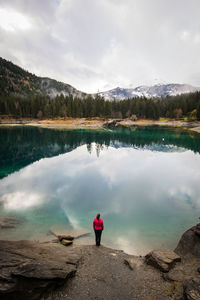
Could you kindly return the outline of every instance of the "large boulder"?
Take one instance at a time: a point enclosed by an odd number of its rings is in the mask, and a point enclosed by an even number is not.
[[[167,249],[161,249],[157,250],[154,250],[149,253],[145,256],[145,259],[146,263],[151,265],[159,269],[164,272],[168,272],[175,264],[177,262],[181,261],[181,260],[180,256],[175,253],[174,251]]]
[[[0,241],[0,299],[39,299],[46,290],[51,289],[65,282],[67,279],[75,274],[78,262],[80,257],[74,254],[72,250],[66,248],[59,244],[41,244],[36,242],[26,241]]]
[[[192,254],[193,255],[199,258],[200,258],[200,234],[199,236],[200,228],[200,224],[197,224],[197,225],[191,228],[184,233],[181,238],[175,250],[174,251],[181,256],[190,255]]]

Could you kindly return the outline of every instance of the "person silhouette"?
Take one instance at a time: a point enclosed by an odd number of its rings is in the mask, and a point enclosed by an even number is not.
[[[93,227],[95,234],[96,242],[96,246],[100,246],[101,240],[102,229],[103,231],[104,229],[104,224],[102,219],[100,219],[100,214],[99,212],[96,216],[96,217],[93,221]]]

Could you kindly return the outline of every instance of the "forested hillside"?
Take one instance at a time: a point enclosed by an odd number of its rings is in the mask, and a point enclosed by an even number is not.
[[[48,78],[38,77],[23,69],[9,61],[6,60],[0,57],[0,95],[10,95],[21,96],[42,95],[44,96],[47,95],[51,97],[49,98],[53,98],[57,95],[63,94],[64,95],[71,95],[76,96],[83,97],[87,95],[77,90],[70,85]]]

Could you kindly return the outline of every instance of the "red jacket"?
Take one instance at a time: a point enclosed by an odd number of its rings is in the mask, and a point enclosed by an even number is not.
[[[104,228],[103,220],[99,218],[99,221],[96,217],[93,222],[93,228],[96,230],[103,230]]]

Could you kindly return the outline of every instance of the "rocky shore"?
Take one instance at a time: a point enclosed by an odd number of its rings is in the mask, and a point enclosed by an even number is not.
[[[170,300],[200,300],[200,224],[198,224],[184,233],[174,251],[167,249],[159,249],[152,251],[145,256],[137,256],[129,255],[121,251],[104,247],[88,246],[81,246],[73,243],[73,237],[69,236],[57,236],[57,240],[54,240],[47,243],[42,243],[30,241],[0,241],[0,299],[34,299],[54,300],[63,299],[107,299]],[[8,219],[4,219],[4,224],[6,220],[8,226]],[[15,222],[12,218],[11,222]]]

